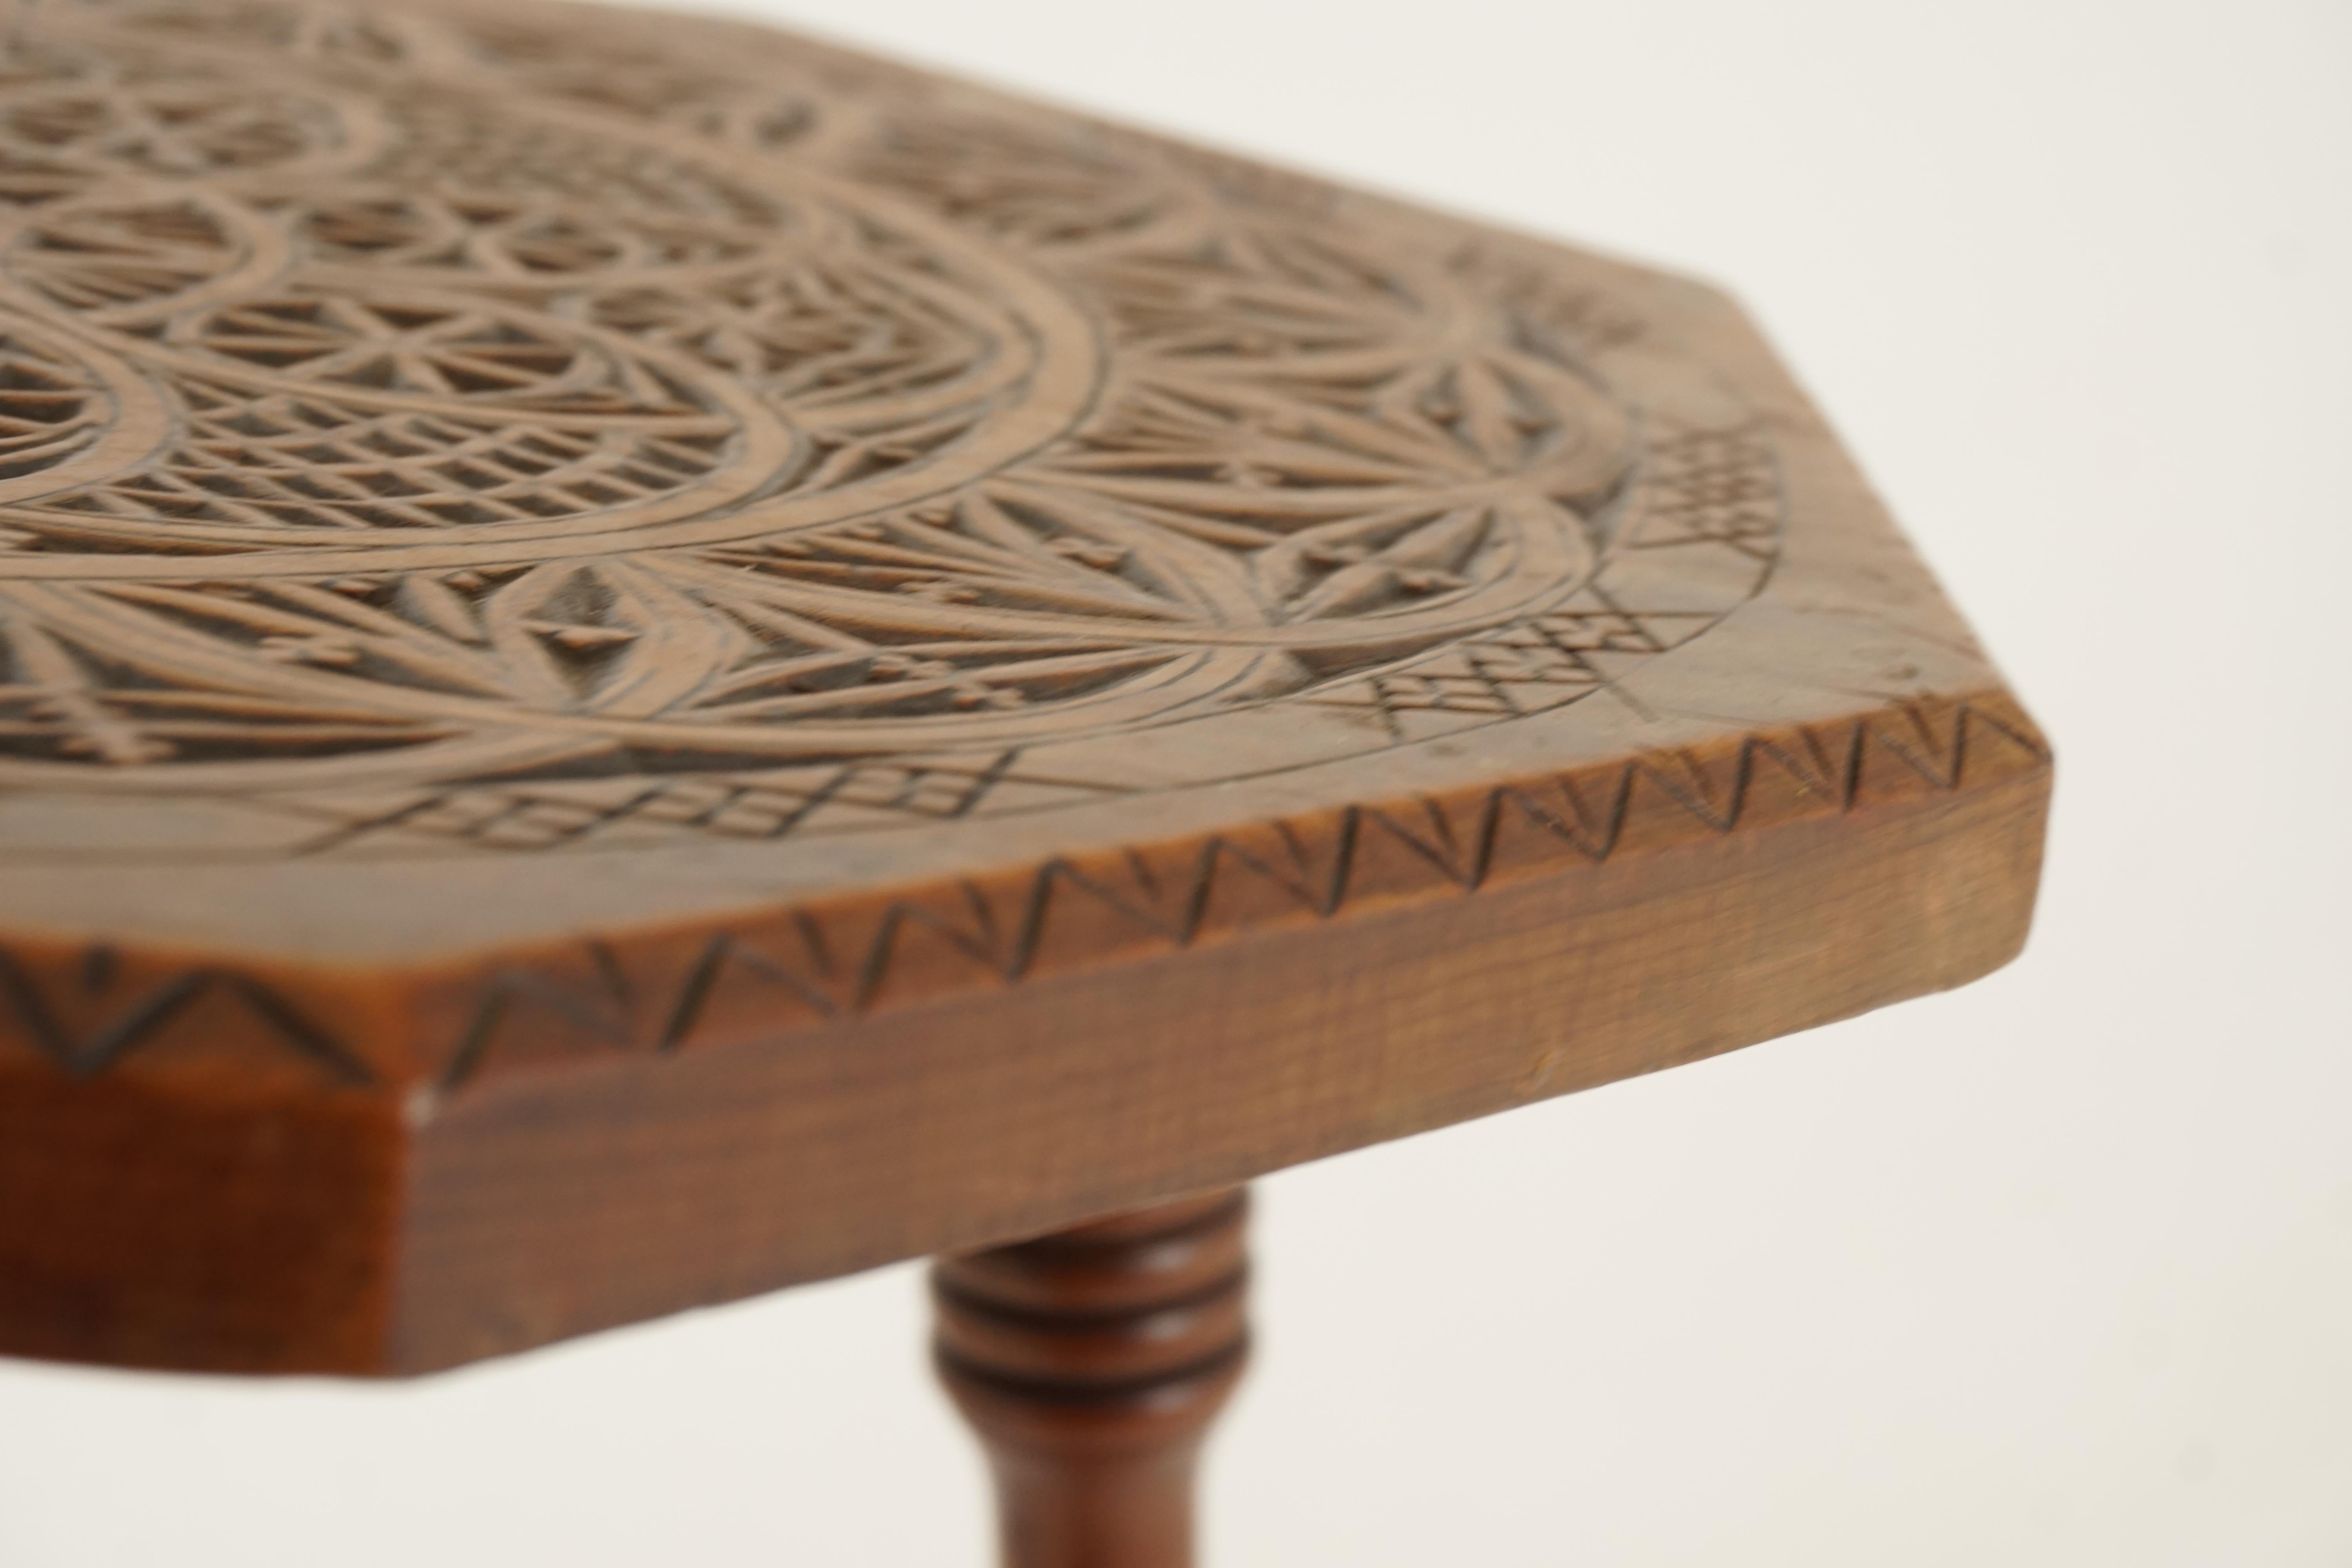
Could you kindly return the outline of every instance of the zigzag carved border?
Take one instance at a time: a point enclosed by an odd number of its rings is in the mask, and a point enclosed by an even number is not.
[[[799,909],[719,930],[626,943],[595,942],[474,977],[446,1056],[427,1066],[449,1089],[507,1068],[586,1050],[673,1052],[1059,971],[1230,939],[1244,931],[1447,896],[1784,821],[1983,784],[2049,764],[2046,743],[2012,699],[1995,691],[1958,701],[1911,704],[1832,725],[1796,726],[1503,785],[1287,818],[1196,839],[1053,860],[1001,874]]]
[[[667,1053],[761,1036],[1061,970],[1173,951],[1241,933],[1449,896],[1758,827],[1970,788],[2050,765],[2046,743],[2012,698],[1997,689],[1959,700],[1911,702],[1829,724],[1795,725],[1501,784],[1295,816],[1212,835],[793,908],[715,927],[628,932],[493,961],[370,979],[290,968],[271,973],[97,947],[0,951],[0,1066],[11,1046],[58,1071],[235,1081],[242,1088],[458,1088],[532,1066],[624,1052]]]

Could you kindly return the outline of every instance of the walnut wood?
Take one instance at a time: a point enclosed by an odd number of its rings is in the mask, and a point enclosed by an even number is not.
[[[996,1479],[1004,1568],[1188,1568],[1192,1561],[1195,1465],[1203,1434],[1239,1379],[1246,1353],[1244,1194],[1238,1188],[1137,1210],[1016,1244],[945,1259],[933,1268],[940,1373],[958,1406],[980,1433]]]
[[[1788,374],[1734,304],[1706,287],[751,26],[533,0],[97,0],[15,16],[0,84],[0,1352],[229,1371],[414,1373],[897,1258],[983,1246],[1735,1047],[1973,978],[2015,952],[2030,921],[2052,771],[2047,746]]]

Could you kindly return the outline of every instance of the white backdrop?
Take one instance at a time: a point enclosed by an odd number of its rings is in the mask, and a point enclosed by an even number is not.
[[[2352,713],[2339,607],[2352,576],[2352,5],[2330,4],[1675,4],[1654,0],[1204,0],[1148,8],[1070,0],[749,0],[740,8],[1429,200],[1709,275],[1743,295],[1821,399],[2060,745],[2061,785],[2042,919],[2025,957],[1982,985],[1722,1059],[1284,1174],[1261,1184],[1261,1362],[1213,1451],[1208,1535],[1217,1568],[1633,1565],[2342,1568],[2352,1562],[2352,1026],[2345,956]],[[0,1560],[15,1568],[822,1564],[979,1568],[987,1541],[979,1468],[926,1381],[917,1275],[903,1267],[407,1386],[245,1385],[0,1363]]]

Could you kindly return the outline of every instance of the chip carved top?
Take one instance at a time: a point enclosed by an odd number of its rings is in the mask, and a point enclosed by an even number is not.
[[[301,947],[337,874],[388,901],[443,899],[455,945],[476,940],[465,906],[510,868],[596,856],[614,874],[576,897],[586,924],[985,867],[1010,843],[1113,845],[1639,753],[1903,699],[1959,696],[1991,680],[1897,543],[1861,552],[1921,626],[1855,614],[1852,647],[1783,713],[1721,680],[1786,655],[1784,622],[1740,613],[1789,571],[1802,493],[1868,510],[1760,349],[1686,285],[817,47],[729,26],[501,5],[371,10],[317,0],[129,0],[21,9],[0,42],[0,847],[46,890],[127,885],[160,867],[288,907],[278,937]],[[646,892],[672,871],[706,893]]]
[[[5,173],[0,605],[9,661],[0,763],[8,784],[172,794],[709,773],[940,752],[987,773],[1005,748],[1192,722],[1266,702],[1350,708],[1374,722],[1328,726],[1336,751],[1397,740],[1461,678],[1460,711],[1503,718],[1552,705],[1598,683],[1579,655],[1678,641],[1754,587],[1738,580],[1668,629],[1615,613],[1606,567],[1613,549],[1695,538],[1768,569],[1780,523],[1772,456],[1727,405],[1688,415],[1611,383],[1605,351],[1640,328],[1552,267],[1451,226],[1353,223],[1149,143],[1045,115],[978,111],[915,80],[808,58],[793,74],[688,56],[675,78],[527,24],[306,9],[103,6],[41,12],[0,89]],[[282,853],[422,853],[530,839],[512,826],[447,831],[429,806],[286,842]]]

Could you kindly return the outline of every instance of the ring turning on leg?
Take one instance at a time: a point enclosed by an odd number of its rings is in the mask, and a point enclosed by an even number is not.
[[[982,1438],[997,1481],[1004,1568],[1188,1568],[1192,1561],[1193,1474],[1202,1435],[1237,1382],[1246,1355],[1244,1192],[1234,1189],[1106,1218],[1038,1239],[940,1260],[931,1275],[938,1316],[938,1363],[950,1395]]]

